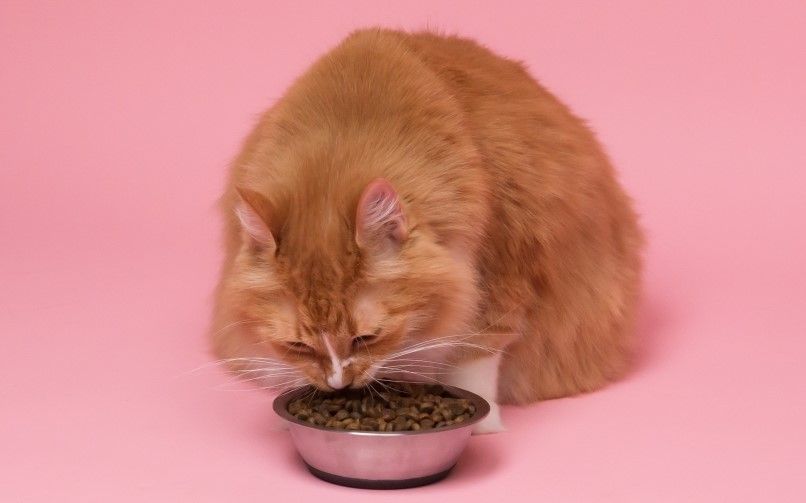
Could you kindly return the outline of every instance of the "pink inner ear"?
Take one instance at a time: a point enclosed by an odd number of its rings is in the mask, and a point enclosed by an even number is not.
[[[399,244],[403,242],[407,236],[406,220],[400,202],[399,197],[393,186],[387,181],[383,179],[377,179],[369,184],[365,189],[359,201],[356,221],[357,225],[356,232],[356,239],[359,246],[366,246],[373,240],[378,241],[391,240]]]
[[[274,245],[274,238],[266,222],[248,200],[249,194],[238,190],[240,198],[235,209],[236,214],[244,231],[256,242],[262,245]]]
[[[254,240],[267,245],[271,239],[271,235],[267,225],[263,221],[248,204],[241,202],[236,209],[236,214],[243,228]]]

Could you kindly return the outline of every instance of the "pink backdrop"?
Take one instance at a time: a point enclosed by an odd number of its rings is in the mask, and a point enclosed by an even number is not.
[[[639,208],[650,236],[640,363],[629,378],[598,393],[505,411],[509,432],[476,438],[452,478],[435,486],[383,496],[431,501],[488,501],[521,492],[535,501],[805,501],[806,431],[806,263],[804,168],[806,164],[806,5],[802,2],[529,2],[169,2],[37,2],[1,0],[0,9],[0,501],[256,501],[279,501],[281,497],[360,502],[378,494],[331,486],[310,477],[296,461],[285,433],[274,430],[269,397],[234,387],[213,367],[189,372],[208,361],[204,335],[218,263],[218,223],[213,206],[226,165],[257,115],[317,56],[355,27],[374,24],[415,28],[430,26],[478,38],[499,52],[525,60],[538,78],[589,120],[609,150]]]

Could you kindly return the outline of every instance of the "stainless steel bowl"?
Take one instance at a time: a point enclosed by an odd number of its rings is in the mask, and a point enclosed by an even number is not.
[[[289,402],[310,392],[312,388],[306,387],[285,393],[277,397],[273,404],[274,411],[287,422],[293,443],[311,473],[322,479],[336,484],[360,488],[389,489],[412,487],[433,483],[448,475],[466,446],[471,434],[472,427],[489,413],[490,407],[488,402],[479,396],[463,389],[447,386],[442,387],[454,397],[470,399],[477,409],[470,420],[460,424],[431,430],[392,432],[374,432],[331,429],[313,425],[296,418],[287,411]]]

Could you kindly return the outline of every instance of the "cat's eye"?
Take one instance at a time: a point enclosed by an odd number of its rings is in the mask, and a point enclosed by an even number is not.
[[[352,343],[353,349],[359,349],[370,345],[377,341],[378,336],[374,334],[364,334],[366,335],[357,336],[352,339]]]
[[[300,353],[309,353],[313,352],[313,348],[305,343],[297,341],[291,341],[289,342],[283,342],[287,349]]]

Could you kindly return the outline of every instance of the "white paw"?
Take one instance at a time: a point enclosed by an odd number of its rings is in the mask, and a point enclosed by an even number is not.
[[[502,432],[506,430],[501,419],[499,405],[491,402],[490,406],[491,406],[489,414],[481,421],[474,426],[472,432],[473,435],[477,435]]]

